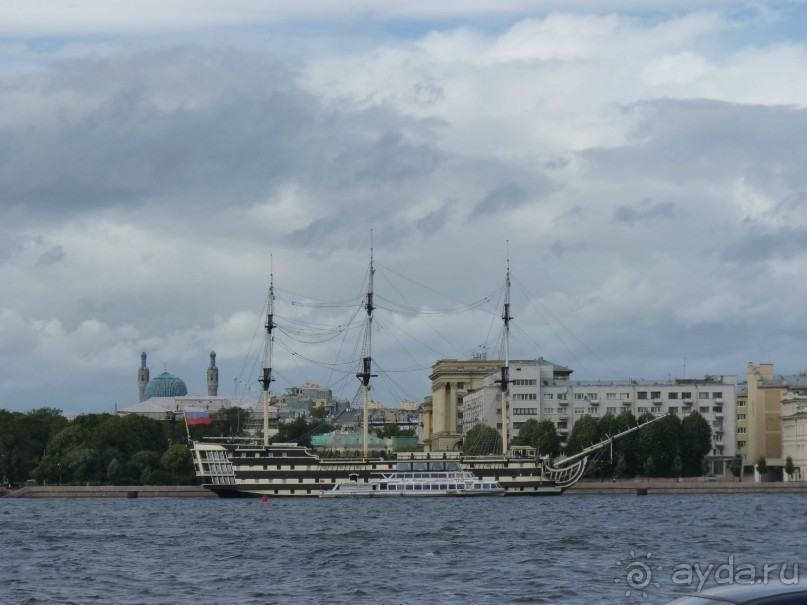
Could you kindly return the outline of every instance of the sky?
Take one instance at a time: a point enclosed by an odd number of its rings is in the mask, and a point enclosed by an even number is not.
[[[747,363],[773,362],[778,374],[807,370],[805,307],[807,289],[807,1],[486,0],[431,2],[228,1],[0,0],[0,406],[14,411],[56,406],[68,415],[109,411],[136,403],[140,352],[147,352],[152,377],[167,369],[185,380],[191,394],[206,394],[205,370],[214,349],[220,373],[219,395],[257,395],[262,323],[271,272],[277,295],[273,393],[309,381],[332,387],[337,395],[352,399],[359,385],[352,362],[361,356],[361,308],[372,242],[375,277],[373,398],[391,405],[430,394],[429,369],[438,359],[501,354],[501,299],[508,259],[512,277],[512,359],[545,358],[571,368],[579,380],[661,379],[723,374],[744,376]]]

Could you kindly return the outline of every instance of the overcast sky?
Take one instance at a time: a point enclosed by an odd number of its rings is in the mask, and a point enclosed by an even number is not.
[[[348,399],[356,392],[357,328],[331,335],[324,325],[347,324],[364,286],[373,228],[378,304],[373,356],[382,370],[401,370],[376,379],[374,397],[393,405],[402,398],[420,400],[429,393],[428,368],[438,359],[499,352],[501,290],[509,251],[514,284],[512,358],[544,357],[574,369],[573,378],[593,380],[744,374],[746,362],[773,362],[782,374],[807,370],[807,39],[807,2],[594,0],[397,2],[256,1],[0,0],[0,407],[15,410],[54,405],[70,415],[136,404],[140,352],[148,352],[152,377],[167,369],[185,379],[191,393],[204,394],[209,351],[217,351],[222,395],[250,393],[257,377],[261,318],[272,260],[278,300],[277,391],[307,381],[328,384]],[[291,301],[347,300],[344,306],[287,305]],[[446,312],[484,301],[463,314]]]

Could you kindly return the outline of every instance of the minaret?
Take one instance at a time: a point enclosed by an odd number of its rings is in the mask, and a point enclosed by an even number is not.
[[[215,351],[211,351],[210,356],[210,365],[207,371],[207,375],[208,395],[213,397],[217,396],[218,384],[218,369],[215,363],[216,354]]]
[[[146,364],[147,356],[146,352],[141,352],[141,366],[138,371],[139,402],[143,402],[145,398],[145,390],[149,380],[149,370]]]

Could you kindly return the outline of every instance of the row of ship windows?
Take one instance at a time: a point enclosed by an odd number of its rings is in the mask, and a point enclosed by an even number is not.
[[[228,464],[218,464],[214,463],[205,465],[207,475],[213,473],[221,475],[233,475],[233,470],[232,465]]]
[[[638,391],[635,398],[639,400],[658,399],[662,399],[662,391]],[[580,392],[574,394],[574,400],[591,400],[596,401],[601,399],[601,394],[592,392],[586,393]],[[615,392],[605,393],[605,400],[629,400],[632,398],[631,393],[623,392],[619,393]],[[688,399],[692,399],[692,392],[668,392],[666,396],[668,400]],[[698,399],[702,400],[707,399],[721,399],[723,395],[722,391],[716,391],[712,392],[698,392]],[[567,400],[567,393],[563,392],[556,393],[548,392],[543,393],[543,400]]]
[[[206,460],[217,460],[224,461],[227,459],[224,451],[218,450],[202,450],[202,458]]]
[[[596,407],[582,408],[584,407],[574,407],[574,414],[580,415],[585,414],[598,415],[600,408]],[[539,408],[513,408],[513,415],[538,415]],[[708,407],[710,406],[700,406],[698,410],[700,414],[715,413],[723,413],[723,406]],[[639,414],[647,413],[660,414],[662,410],[661,406],[646,407],[640,406],[636,409]],[[541,413],[549,415],[557,413],[560,414],[567,414],[566,408],[557,408],[544,407]],[[616,415],[620,412],[620,408],[614,407],[607,407],[605,412]],[[679,412],[679,407],[669,407],[668,411],[675,414]],[[691,411],[691,406],[684,406],[682,411],[687,413]]]

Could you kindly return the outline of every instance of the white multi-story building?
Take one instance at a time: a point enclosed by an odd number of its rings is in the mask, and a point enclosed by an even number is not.
[[[788,391],[782,398],[781,402],[782,410],[781,420],[782,434],[782,457],[783,461],[790,457],[793,462],[795,470],[792,477],[783,472],[784,481],[807,481],[807,393]]]
[[[546,362],[519,362],[510,366],[508,418],[508,434],[512,437],[517,435],[520,427],[527,419],[552,420],[563,442],[568,438],[576,420],[585,415],[599,418],[609,413],[616,416],[624,410],[632,412],[637,418],[646,412],[658,416],[673,413],[682,418],[694,411],[699,412],[711,426],[713,438],[712,449],[708,457],[716,474],[725,474],[728,462],[736,455],[736,400],[737,376],[707,376],[702,379],[679,379],[667,381],[586,381],[554,380],[553,365]],[[465,434],[479,421],[501,431],[501,394],[497,381],[501,375],[497,373],[486,377],[482,388],[466,395],[463,400],[464,411],[462,428]]]

